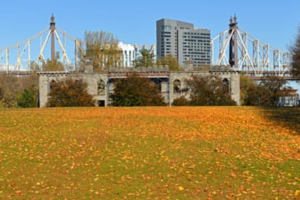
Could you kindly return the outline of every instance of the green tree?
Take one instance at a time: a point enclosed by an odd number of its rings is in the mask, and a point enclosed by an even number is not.
[[[32,108],[37,107],[37,98],[38,98],[37,94],[37,90],[33,87],[26,89],[21,94],[17,95],[17,103],[18,107],[25,108]]]
[[[210,106],[232,105],[236,105],[235,101],[231,99],[231,97],[229,89],[229,84],[228,80],[224,81],[220,78],[216,76],[212,75],[208,76],[202,76],[198,75],[198,76],[194,75],[191,79],[187,80],[188,86],[191,90],[191,94],[190,99],[191,99],[190,104],[194,106],[205,106],[203,105]]]
[[[93,62],[94,69],[95,71],[99,71],[103,69],[109,69],[107,68],[122,66],[122,62],[123,56],[122,50],[118,47],[118,40],[110,33],[102,31],[95,31],[97,32],[90,31],[86,31],[85,33],[86,49],[86,57],[92,60]]]
[[[162,59],[157,61],[157,65],[159,66],[161,65],[166,66],[166,65],[168,66],[170,71],[180,71],[181,69],[179,64],[176,58],[171,55],[168,55],[162,58]]]
[[[292,54],[292,69],[291,71],[292,75],[296,77],[300,77],[300,25],[298,28],[298,31],[296,39],[294,43],[291,47],[290,50]]]
[[[147,50],[149,49],[143,48],[140,52],[141,56],[134,61],[134,66],[137,68],[146,68],[153,67],[155,65],[154,58],[155,56],[151,49]]]
[[[115,82],[114,87],[114,91],[110,96],[112,103],[113,106],[165,106],[164,98],[161,94],[156,84],[152,82],[148,79],[139,77],[137,74],[131,74],[133,75],[129,75],[126,79],[120,79]]]
[[[50,96],[49,100],[47,104],[48,107],[90,107],[95,106],[95,102],[90,94],[88,94],[87,89],[87,83],[85,83],[82,79],[76,80],[71,79],[73,78],[68,78],[61,80],[57,81],[53,81],[51,84],[51,88],[49,96]]]

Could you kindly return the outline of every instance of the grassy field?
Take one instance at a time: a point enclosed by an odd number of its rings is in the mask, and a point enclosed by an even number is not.
[[[103,199],[107,200],[120,199],[181,199],[185,200],[216,199],[300,199],[300,109],[262,109],[250,107],[215,107],[147,108],[87,108],[0,110],[0,199]]]

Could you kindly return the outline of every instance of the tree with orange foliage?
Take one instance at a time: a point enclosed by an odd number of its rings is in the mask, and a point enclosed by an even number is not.
[[[85,83],[82,79],[76,80],[71,79],[73,78],[62,79],[64,80],[55,81],[51,82],[51,87],[50,96],[49,100],[47,104],[48,107],[90,107],[95,106],[95,102],[90,94],[88,94],[87,89],[87,83]]]

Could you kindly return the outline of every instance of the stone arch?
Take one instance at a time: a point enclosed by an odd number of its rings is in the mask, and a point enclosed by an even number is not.
[[[182,83],[181,80],[177,79],[176,78],[173,82],[173,87],[174,93],[180,93],[182,87]]]
[[[230,80],[228,78],[224,78],[222,81],[222,82],[224,86],[223,85],[224,91],[224,92],[229,93],[230,93]]]
[[[100,79],[97,84],[97,87],[98,95],[104,95],[105,93],[105,84],[104,80]]]
[[[75,84],[78,84],[79,80],[80,79],[75,79],[74,83],[75,81]]]
[[[53,88],[53,85],[57,82],[55,80],[51,80],[53,81],[50,81],[49,88],[50,92]]]
[[[228,78],[225,78],[222,80],[223,84],[228,85],[230,84],[230,82]]]

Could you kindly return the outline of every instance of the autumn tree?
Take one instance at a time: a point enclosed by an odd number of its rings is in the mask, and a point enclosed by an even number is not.
[[[134,66],[137,68],[146,68],[153,67],[155,64],[154,60],[155,56],[151,49],[149,49],[143,48],[140,52],[141,56],[137,58],[134,62]]]
[[[126,78],[117,80],[114,84],[114,90],[110,97],[112,101],[112,106],[165,106],[164,98],[161,94],[156,84],[148,79],[139,77],[137,74],[132,74]]]
[[[290,50],[292,54],[292,69],[291,71],[292,75],[296,77],[300,77],[300,25],[298,28],[298,31],[296,39],[294,43],[291,47]]]
[[[178,98],[173,100],[173,101],[172,105],[175,106],[189,106],[190,105],[190,101],[188,100],[183,96],[182,96]]]
[[[34,62],[36,61],[31,61],[29,65],[29,67],[30,71],[36,73],[36,72],[41,70],[38,64],[39,63]]]
[[[88,58],[92,60],[95,72],[96,71],[98,71],[104,68],[108,68],[122,66],[122,62],[123,56],[122,50],[118,47],[118,40],[110,33],[102,31],[95,31],[97,32],[90,31],[86,31],[85,33],[86,51],[86,58]]]
[[[244,105],[258,105],[258,97],[259,93],[258,89],[258,85],[255,81],[251,80],[248,76],[242,75],[240,77],[240,86],[241,104]]]
[[[29,90],[30,88],[34,88],[34,90],[38,91],[38,77],[36,73],[37,72],[33,72],[27,76],[23,76],[17,77],[7,74],[1,74],[0,77],[0,107],[12,108],[18,106],[18,96],[19,96],[23,93],[25,89]]]
[[[279,98],[279,92],[283,87],[286,83],[286,80],[281,77],[271,76],[264,77],[260,82],[256,82],[245,76],[242,76],[240,80],[241,97],[242,101],[242,105],[251,106],[276,106],[278,102]]]
[[[41,67],[42,71],[65,71],[65,68],[63,63],[59,61],[60,57],[59,52],[56,52],[56,59],[54,61],[47,59],[47,60],[43,62]]]
[[[49,96],[49,100],[47,104],[48,107],[91,107],[95,105],[95,101],[94,101],[92,96],[87,92],[87,83],[85,83],[82,79],[76,80],[69,78],[60,80],[51,82],[51,88]]]
[[[259,96],[259,105],[266,106],[276,106],[278,102],[279,98],[279,93],[278,93],[283,87],[286,83],[286,81],[285,79],[281,77],[271,76],[267,76],[266,78],[262,79],[259,85],[258,84]]]
[[[176,58],[171,55],[168,55],[162,58],[162,59],[157,61],[157,65],[160,66],[160,65],[165,66],[167,65],[168,66],[170,71],[180,71],[181,69],[181,68]]]
[[[235,101],[231,99],[231,95],[229,89],[229,84],[228,80],[223,80],[220,78],[216,76],[212,75],[208,76],[194,75],[191,79],[187,80],[188,86],[191,90],[190,100],[190,104],[194,106],[211,106],[232,105],[236,105]]]
[[[16,107],[17,104],[16,99],[16,94],[17,94],[19,90],[18,89],[20,86],[17,80],[17,78],[10,75],[5,74],[1,74],[3,75],[0,75],[0,107],[4,107],[9,108]]]

